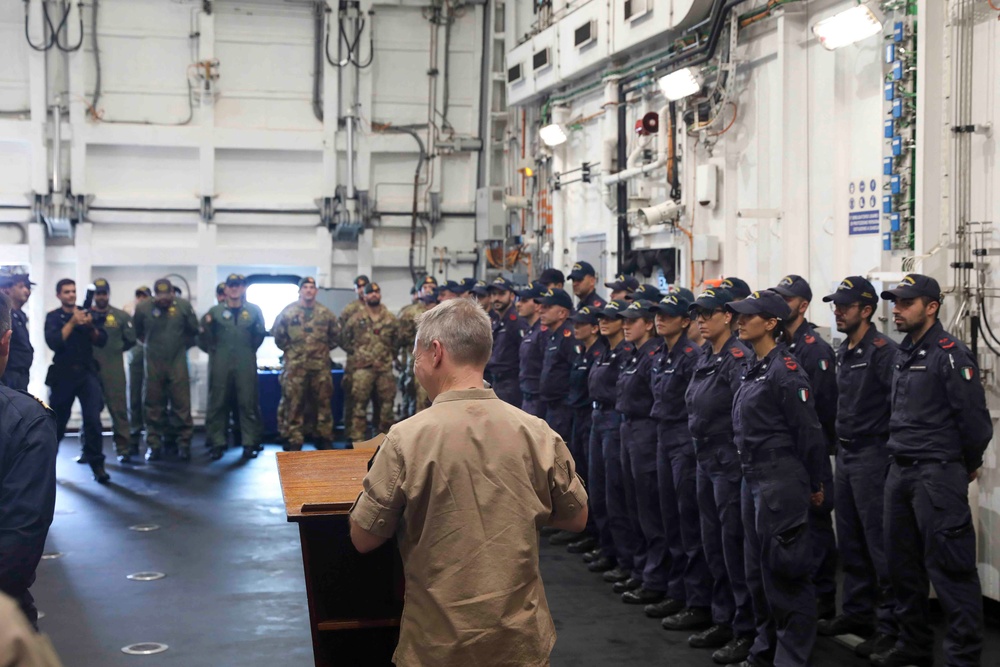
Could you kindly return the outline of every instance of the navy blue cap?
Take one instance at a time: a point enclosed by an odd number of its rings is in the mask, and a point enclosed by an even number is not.
[[[941,292],[939,284],[934,278],[920,274],[908,274],[894,289],[882,291],[881,295],[882,299],[895,301],[899,299],[908,299],[925,296],[941,302]]]
[[[679,316],[688,317],[691,304],[691,302],[676,294],[669,294],[660,301],[652,306],[653,312],[670,316],[675,317]]]
[[[579,323],[595,325],[599,323],[599,318],[598,311],[589,306],[583,306],[575,313],[569,319],[575,323]]]
[[[586,276],[596,276],[596,272],[593,266],[589,263],[585,261],[581,261],[574,264],[571,273],[567,276],[569,280],[574,281],[579,280]]]
[[[467,290],[463,283],[452,280],[448,280],[445,284],[439,287],[440,292],[447,291],[452,292],[458,295],[464,294]]]
[[[664,296],[658,287],[651,284],[641,284],[631,295],[634,300],[644,300],[654,302],[658,301]]]
[[[488,289],[492,291],[506,291],[515,292],[514,287],[512,282],[503,276],[498,276],[488,285]]]
[[[736,277],[727,277],[720,283],[720,287],[727,289],[733,300],[742,299],[747,298],[752,292],[748,284],[740,278]]]
[[[755,291],[745,299],[728,303],[725,307],[732,312],[741,314],[756,315],[767,315],[785,321],[789,319],[791,314],[791,309],[780,294],[772,290]]]
[[[823,302],[832,302],[838,305],[849,305],[853,303],[859,303],[863,305],[877,305],[878,297],[872,284],[862,276],[850,276],[841,281],[834,293],[823,297]]]
[[[560,288],[551,288],[542,295],[540,301],[541,305],[548,306],[561,306],[572,312],[574,309],[573,301],[566,291]]]
[[[780,280],[777,286],[770,289],[784,297],[789,298],[797,297],[805,299],[807,301],[812,301],[812,292],[808,283],[805,279],[798,275],[791,274],[786,276]]]
[[[523,290],[516,291],[516,295],[523,300],[538,300],[547,291],[547,287],[539,281],[532,281]]]
[[[597,311],[597,317],[602,318],[615,319],[620,317],[622,312],[629,306],[629,302],[624,301],[612,300],[607,303],[603,310]]]
[[[691,303],[691,310],[702,308],[710,310],[716,310],[725,307],[727,303],[734,301],[733,295],[728,289],[720,288],[710,288],[705,290]]]
[[[465,292],[469,292],[473,290],[477,283],[476,279],[471,277],[467,277],[460,280]]]
[[[478,296],[485,296],[488,294],[489,286],[484,280],[479,280],[481,281],[476,281],[471,290],[475,294]]]
[[[612,281],[604,283],[605,286],[613,291],[625,291],[632,292],[640,286],[638,280],[632,277],[627,277],[622,274],[620,274]]]
[[[110,288],[109,284],[107,280],[103,278],[99,278],[94,281],[95,293],[110,293]]]
[[[646,300],[637,300],[632,302],[628,308],[621,312],[621,317],[628,319],[632,319],[645,318],[650,319],[654,317],[655,313],[654,309],[655,305],[653,302]]]
[[[553,268],[548,268],[543,270],[537,281],[546,286],[555,283],[565,284],[565,276],[560,270]]]
[[[695,299],[693,292],[689,289],[681,286],[671,285],[668,289],[668,294],[673,294],[692,303]]]

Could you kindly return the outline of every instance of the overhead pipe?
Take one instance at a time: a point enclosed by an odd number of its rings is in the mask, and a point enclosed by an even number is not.
[[[59,194],[62,190],[61,167],[61,108],[59,104],[59,99],[57,98],[56,103],[53,107],[53,125],[52,148],[52,194]]]

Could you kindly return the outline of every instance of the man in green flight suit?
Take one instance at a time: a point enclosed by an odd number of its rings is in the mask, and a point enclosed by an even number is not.
[[[340,332],[338,320],[332,311],[316,302],[317,288],[314,277],[304,277],[299,282],[299,300],[285,307],[275,320],[271,330],[277,347],[284,352],[281,380],[282,396],[280,409],[284,415],[284,423],[280,425],[281,434],[287,443],[286,450],[297,451],[302,449],[308,431],[314,431],[316,449],[330,449],[334,436],[334,426],[331,408],[333,389],[330,354],[331,350],[338,345]]]
[[[135,345],[137,340],[132,318],[123,310],[109,306],[110,288],[107,279],[99,278],[94,281],[95,292],[91,312],[95,325],[105,330],[107,334],[107,341],[104,347],[94,347],[93,356],[98,363],[104,401],[112,420],[113,440],[119,462],[125,464],[131,463],[129,420],[127,408],[126,381],[123,354]]]
[[[155,281],[153,290],[154,298],[137,305],[134,321],[137,336],[145,345],[145,364],[146,392],[144,404],[146,410],[147,446],[146,461],[162,460],[163,437],[168,425],[167,405],[169,400],[171,412],[181,426],[178,436],[178,460],[189,461],[193,426],[191,414],[190,383],[186,353],[198,332],[198,321],[190,302],[175,296],[172,283],[166,278]]]
[[[143,398],[145,379],[145,346],[138,341],[129,353],[129,404],[130,438],[129,452],[130,456],[138,456],[144,427],[145,426]],[[140,304],[151,299],[152,292],[148,286],[141,286],[135,290],[135,308],[133,314]]]
[[[230,412],[235,404],[239,417],[239,426],[243,447],[243,459],[255,458],[259,450],[262,435],[259,406],[256,352],[267,334],[262,311],[258,306],[245,302],[245,277],[232,273],[226,279],[226,301],[216,305],[202,318],[198,344],[201,349],[211,355],[212,363],[206,424],[207,437],[210,447],[212,460],[220,460],[226,447],[226,434]]]
[[[386,432],[394,422],[393,405],[397,389],[392,370],[393,357],[397,347],[397,320],[381,302],[381,292],[377,283],[369,283],[364,287],[365,307],[355,310],[341,331],[341,346],[348,354],[345,376],[351,379],[351,405],[350,420],[347,426],[347,437],[351,442],[364,440],[367,408],[370,399],[374,407],[374,417],[379,432]]]

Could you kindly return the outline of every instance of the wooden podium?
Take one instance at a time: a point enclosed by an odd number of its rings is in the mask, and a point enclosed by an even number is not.
[[[403,597],[403,572],[397,548],[392,540],[373,552],[363,555],[357,552],[350,541],[348,513],[360,491],[372,450],[277,452],[278,469],[288,520],[299,524],[315,662],[316,667],[389,665],[398,640]]]

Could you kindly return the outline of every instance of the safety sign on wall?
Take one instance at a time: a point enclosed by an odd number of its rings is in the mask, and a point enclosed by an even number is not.
[[[877,208],[877,198],[876,193],[877,183],[875,179],[857,179],[851,181],[848,188],[849,231],[849,235],[874,234],[879,234],[880,213]]]

